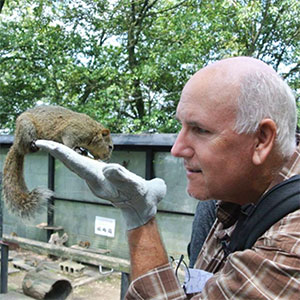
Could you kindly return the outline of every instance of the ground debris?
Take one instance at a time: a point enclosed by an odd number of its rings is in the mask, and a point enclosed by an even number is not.
[[[9,256],[10,254],[9,268],[12,272],[8,275],[8,294],[5,294],[7,296],[12,293],[14,296],[11,298],[2,298],[3,294],[1,294],[1,300],[5,299],[32,299],[34,298],[29,298],[23,295],[22,286],[23,281],[26,274],[34,269],[42,269],[59,274],[60,274],[69,280],[72,284],[73,290],[71,300],[87,300],[91,299],[104,300],[109,300],[120,299],[121,281],[121,272],[114,272],[105,274],[101,274],[98,267],[92,265],[82,264],[84,267],[80,275],[68,274],[67,272],[63,272],[60,267],[60,263],[67,261],[59,258],[55,260],[46,255],[40,255],[30,251],[21,249],[14,251],[10,251]],[[14,268],[14,264],[19,265],[18,269]],[[78,262],[72,262],[77,264]]]

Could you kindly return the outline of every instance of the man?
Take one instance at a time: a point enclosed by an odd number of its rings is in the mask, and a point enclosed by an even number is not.
[[[289,182],[288,178],[299,173],[300,153],[296,151],[295,135],[296,123],[296,112],[295,101],[290,90],[271,68],[260,61],[251,58],[240,57],[223,60],[210,65],[199,71],[189,80],[183,90],[177,109],[176,117],[183,126],[171,151],[174,156],[183,158],[188,180],[187,192],[198,200],[220,199],[217,219],[196,261],[195,268],[207,271],[213,275],[204,285],[204,289],[193,290],[195,299],[296,299],[300,290],[300,209],[293,211],[271,226],[255,243],[250,249],[233,253],[226,256],[222,247],[222,241],[230,241],[230,236],[240,215],[247,213],[249,208],[262,201],[275,185],[278,191],[288,192],[285,184],[276,185],[281,181]],[[158,178],[147,182],[115,164],[104,165],[89,162],[56,143],[37,141],[38,146],[48,151],[61,160],[73,171],[85,179],[94,193],[98,196],[112,201],[114,205],[120,207],[127,222],[129,247],[131,260],[131,283],[126,299],[184,299],[188,297],[180,286],[171,267],[158,230],[155,217],[157,203],[163,198],[165,192],[163,184]],[[300,198],[300,191],[296,196]]]

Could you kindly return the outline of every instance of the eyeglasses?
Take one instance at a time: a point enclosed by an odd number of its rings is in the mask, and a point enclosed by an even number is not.
[[[175,275],[182,288],[185,288],[185,286],[190,279],[190,274],[189,269],[187,265],[184,260],[184,255],[181,255],[179,259],[174,259],[174,257],[172,256],[170,256],[170,262],[172,266],[175,270]]]

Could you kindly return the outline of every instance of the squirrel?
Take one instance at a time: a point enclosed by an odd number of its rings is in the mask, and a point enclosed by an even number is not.
[[[113,145],[109,129],[106,128],[100,123],[83,113],[78,113],[60,106],[46,105],[41,105],[20,114],[16,120],[16,127],[14,137],[14,141],[5,159],[3,173],[3,182],[2,195],[10,211],[20,216],[29,218],[33,216],[38,209],[53,195],[53,192],[44,188],[36,188],[31,191],[27,188],[24,177],[24,159],[25,155],[31,152],[35,152],[39,150],[34,142],[38,139],[52,140],[63,144],[73,149],[82,148],[87,149],[95,159],[105,160],[109,159],[113,149]]]

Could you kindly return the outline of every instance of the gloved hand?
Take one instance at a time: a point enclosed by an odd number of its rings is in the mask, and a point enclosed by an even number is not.
[[[65,145],[53,141],[45,140],[38,140],[35,142],[36,146],[48,152],[54,157],[63,162],[65,166],[85,180],[92,192],[98,197],[110,201],[115,206],[120,208],[126,221],[128,230],[139,227],[147,223],[156,213],[158,204],[166,194],[166,186],[163,180],[158,178],[150,180],[146,180],[129,171],[119,164],[108,164],[101,161],[97,161],[85,156],[79,154]]]

